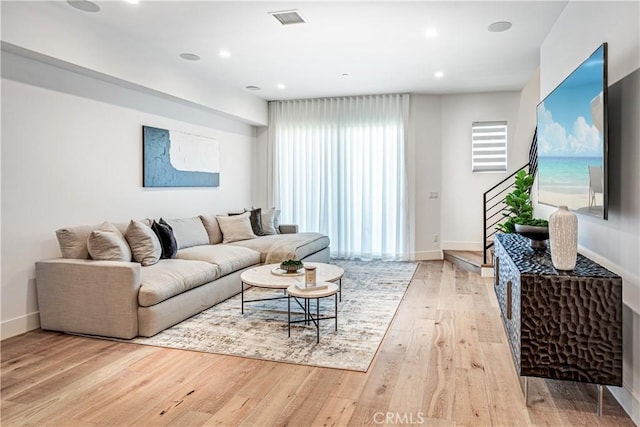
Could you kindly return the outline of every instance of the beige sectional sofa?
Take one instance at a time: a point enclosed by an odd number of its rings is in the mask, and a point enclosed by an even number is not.
[[[36,262],[36,284],[42,329],[129,339],[138,336],[151,336],[241,292],[240,274],[250,267],[264,263],[277,263],[290,258],[320,262],[329,262],[329,238],[319,233],[297,233],[294,226],[280,226],[280,233],[239,239],[228,239],[215,215],[165,221],[173,228],[178,250],[174,258],[160,259],[153,263],[132,261],[91,259],[88,243],[102,225],[64,228],[56,232],[63,257]],[[133,222],[126,224],[114,224],[132,249],[136,246],[129,236]],[[151,225],[149,220],[144,220],[145,226]]]

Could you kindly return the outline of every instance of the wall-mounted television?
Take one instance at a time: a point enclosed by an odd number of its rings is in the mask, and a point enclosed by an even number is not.
[[[537,107],[538,173],[538,203],[554,206],[566,206],[577,213],[593,215],[607,220],[608,185],[607,172],[607,44],[604,43],[555,88]]]

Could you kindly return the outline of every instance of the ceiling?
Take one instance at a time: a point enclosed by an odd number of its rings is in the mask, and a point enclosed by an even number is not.
[[[501,1],[325,2],[299,2],[141,1],[137,4],[111,0],[94,2],[101,8],[99,12],[86,12],[73,7],[67,1],[45,2],[24,2],[14,5],[66,29],[67,40],[50,41],[52,56],[60,55],[76,43],[92,61],[115,61],[123,75],[136,68],[158,70],[176,80],[194,79],[245,91],[246,86],[257,86],[262,89],[250,93],[267,100],[404,92],[436,94],[521,90],[539,65],[539,47],[568,1]],[[297,9],[308,23],[283,26],[268,12]],[[495,21],[510,21],[513,25],[507,32],[490,32],[487,27]],[[182,52],[199,55],[200,61],[188,61],[178,57]],[[427,38],[424,32],[431,27],[437,29],[438,37]],[[27,31],[14,22],[13,32]],[[227,50],[231,56],[224,58],[219,55],[220,50]],[[434,75],[439,70],[445,75],[439,78]]]

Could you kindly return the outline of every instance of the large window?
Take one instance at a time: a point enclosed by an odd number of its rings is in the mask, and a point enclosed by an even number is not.
[[[472,172],[503,172],[507,170],[507,121],[493,121],[491,122],[472,122]]]
[[[273,145],[273,202],[282,209],[282,222],[298,223],[302,231],[317,231],[330,236],[332,256],[345,258],[374,259],[408,259],[406,167],[405,150],[409,95],[382,95],[373,96],[271,102],[270,107],[270,141]]]

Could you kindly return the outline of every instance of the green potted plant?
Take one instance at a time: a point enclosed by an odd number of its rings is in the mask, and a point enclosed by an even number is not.
[[[303,268],[303,264],[301,261],[294,259],[289,259],[284,261],[280,264],[280,268],[288,273],[295,273],[302,268]]]
[[[531,200],[531,191],[534,181],[534,177],[522,170],[515,174],[514,190],[506,195],[504,201],[507,206],[508,212],[502,213],[506,217],[506,221],[498,225],[499,230],[506,233],[518,233],[531,240],[531,246],[535,248],[542,248],[546,247],[545,242],[548,238],[548,221],[546,220],[533,217],[533,208]]]

